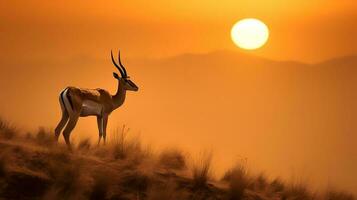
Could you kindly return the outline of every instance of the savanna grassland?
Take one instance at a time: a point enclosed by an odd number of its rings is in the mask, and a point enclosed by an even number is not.
[[[312,191],[306,183],[296,181],[288,182],[278,178],[272,179],[262,174],[254,174],[250,173],[244,162],[239,162],[233,167],[227,170],[223,177],[213,177],[212,165],[216,164],[212,162],[212,152],[208,151],[200,154],[199,158],[194,158],[180,149],[174,148],[156,151],[140,142],[140,138],[131,136],[127,128],[123,127],[112,133],[108,144],[104,146],[92,145],[89,139],[84,139],[73,144],[73,151],[69,152],[64,144],[58,144],[53,141],[53,133],[41,127],[37,132],[22,132],[9,122],[0,120],[0,199],[101,199],[147,199],[152,200],[177,199],[181,200],[188,199],[228,199],[287,200],[351,200],[355,199],[351,194],[329,188],[318,192]]]

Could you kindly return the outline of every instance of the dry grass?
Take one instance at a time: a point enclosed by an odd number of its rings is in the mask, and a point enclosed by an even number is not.
[[[229,183],[229,187],[228,198],[231,199],[241,199],[244,197],[244,193],[245,191],[248,187],[253,182],[251,177],[248,175],[248,171],[246,165],[246,161],[242,162],[239,162],[231,169],[226,172],[223,177],[222,180],[227,182]]]
[[[329,189],[325,192],[324,197],[324,199],[327,200],[353,200],[355,199],[353,195],[349,193],[341,191],[338,191],[334,189]]]
[[[180,189],[175,182],[169,181],[167,183],[163,184],[156,184],[152,186],[148,189],[147,196],[147,200],[182,200],[189,199],[189,195],[187,191],[183,190]]]
[[[126,186],[126,187],[130,188],[131,191],[134,191],[138,193],[141,193],[147,190],[151,183],[150,180],[150,176],[147,174],[137,170],[127,170],[122,173],[121,172],[119,184],[122,186]]]
[[[53,132],[41,127],[36,133],[21,136],[14,127],[0,120],[0,132],[8,131],[0,137],[0,198],[5,199],[96,199],[146,199],[150,200],[163,199],[178,199],[182,200],[191,199],[263,199],[308,200],[316,199],[331,200],[355,200],[351,194],[334,190],[329,190],[322,194],[317,195],[310,190],[308,185],[301,182],[286,183],[277,178],[271,181],[263,174],[255,176],[249,174],[246,162],[240,162],[231,169],[227,171],[221,181],[227,188],[216,187],[216,181],[211,181],[212,171],[212,152],[201,153],[197,160],[193,161],[191,170],[186,171],[187,161],[187,156],[177,149],[167,149],[154,156],[150,148],[143,148],[139,138],[129,135],[129,130],[124,127],[115,131],[108,146],[92,147],[89,140],[85,139],[79,142],[74,152],[69,152],[64,144],[53,145]],[[192,171],[192,178],[184,174]]]
[[[0,157],[0,177],[4,177],[6,175],[7,171],[7,163],[8,161],[6,157],[8,155],[4,152],[1,152]]]
[[[59,196],[68,199],[72,198],[75,199],[82,195],[80,194],[83,189],[81,182],[81,171],[80,166],[77,165],[80,163],[71,163],[67,164],[62,162],[55,162],[49,167],[50,176],[53,180],[53,184],[50,190],[50,193],[55,194],[55,196]]]
[[[18,130],[17,130],[15,126],[11,124],[7,121],[4,120],[0,118],[0,138],[3,139],[7,139],[7,140],[15,138],[17,135]]]
[[[139,138],[135,137],[129,137],[128,134],[130,129],[129,129],[124,126],[123,125],[122,129],[117,128],[112,134],[110,146],[112,151],[112,153],[115,159],[125,159],[129,157],[129,155],[133,156],[133,154],[140,154],[142,151],[141,143]]]
[[[211,151],[205,151],[200,154],[197,160],[193,163],[192,170],[193,186],[198,189],[203,188],[207,185],[207,181],[211,178],[211,171],[212,159],[213,155]]]
[[[77,149],[81,151],[88,151],[90,149],[91,145],[90,139],[88,138],[81,140],[78,144]]]
[[[34,138],[37,144],[45,146],[49,146],[53,145],[55,141],[54,138],[54,133],[53,133],[45,128],[44,127],[40,127],[37,132],[35,138]]]
[[[174,148],[170,149],[165,149],[164,152],[163,150],[159,156],[159,161],[160,165],[168,169],[181,170],[185,169],[187,167],[186,158],[186,157],[181,150]]]
[[[312,192],[310,190],[307,184],[303,182],[299,181],[292,181],[292,182],[288,184],[285,186],[285,190],[282,193],[282,198],[285,199],[295,199],[308,200],[312,200],[316,199],[316,194],[315,194]]]
[[[268,188],[269,184],[268,179],[265,174],[261,173],[259,175],[255,177],[255,180],[253,180],[252,189],[258,191],[264,191]]]
[[[109,189],[112,183],[111,180],[110,174],[106,173],[102,171],[96,171],[93,176],[93,179],[94,183],[91,190],[89,197],[89,199],[93,200],[102,199],[107,199],[109,194]]]
[[[281,193],[283,192],[285,188],[285,183],[279,178],[277,178],[273,180],[270,184],[269,188],[271,193],[275,194],[277,193]]]

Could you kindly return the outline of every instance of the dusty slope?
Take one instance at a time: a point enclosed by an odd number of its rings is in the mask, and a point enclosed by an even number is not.
[[[123,154],[118,150],[111,149],[111,147],[95,148],[89,150],[86,146],[71,153],[63,146],[57,146],[51,142],[39,146],[36,141],[12,140],[0,140],[1,164],[1,187],[0,196],[7,199],[154,199],[164,197],[169,197],[173,199],[193,198],[197,195],[205,199],[220,199],[224,192],[213,185],[209,184],[199,188],[196,193],[196,189],[192,180],[187,174],[184,164],[177,166],[174,161],[163,162],[155,159],[149,152],[145,152],[135,147],[130,150],[137,151]],[[168,165],[167,162],[174,162]]]
[[[330,190],[323,194],[315,194],[303,183],[285,183],[278,179],[270,180],[261,174],[257,176],[249,175],[245,166],[241,164],[229,170],[221,180],[215,181],[210,178],[211,162],[211,154],[202,155],[200,159],[190,163],[182,151],[175,149],[170,149],[157,153],[152,152],[149,148],[143,148],[138,138],[128,138],[125,132],[117,133],[112,142],[104,147],[92,147],[88,139],[79,142],[74,151],[70,153],[62,144],[55,144],[52,139],[54,135],[41,129],[35,134],[19,135],[18,131],[0,120],[0,198],[5,199],[133,199],[161,199],[198,199],[288,199],[305,200],[314,199],[353,200],[354,197],[346,193]]]

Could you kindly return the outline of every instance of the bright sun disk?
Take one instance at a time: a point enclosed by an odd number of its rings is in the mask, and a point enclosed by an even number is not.
[[[257,49],[263,46],[267,41],[269,37],[269,30],[267,26],[261,21],[257,19],[252,18],[248,18],[239,21],[232,27],[231,34],[232,39],[235,44],[239,47],[244,49],[251,50]]]

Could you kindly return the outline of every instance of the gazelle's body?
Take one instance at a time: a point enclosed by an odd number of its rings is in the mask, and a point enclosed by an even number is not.
[[[105,144],[106,138],[106,130],[108,118],[111,112],[119,107],[125,102],[126,90],[137,91],[138,87],[131,81],[130,81],[125,69],[121,63],[119,53],[119,62],[120,66],[116,64],[112,56],[113,63],[118,69],[121,74],[121,78],[115,73],[113,73],[114,77],[118,80],[118,88],[116,94],[112,95],[107,91],[103,89],[85,89],[74,87],[67,87],[59,94],[59,99],[62,111],[62,118],[55,130],[55,137],[57,141],[62,129],[66,126],[63,132],[64,138],[69,148],[71,148],[69,138],[71,132],[76,125],[79,117],[96,116],[99,130],[99,137],[98,144],[100,143],[102,136]]]
[[[62,91],[60,95],[60,103],[63,104],[67,111],[71,114],[78,114],[79,111],[79,117],[94,116],[102,116],[110,113],[115,109],[122,105],[124,103],[126,92],[124,91],[120,92],[116,95],[112,95],[107,91],[103,89],[97,88],[99,89],[86,89],[74,87],[68,87]],[[118,88],[119,92],[121,90],[119,84]]]

